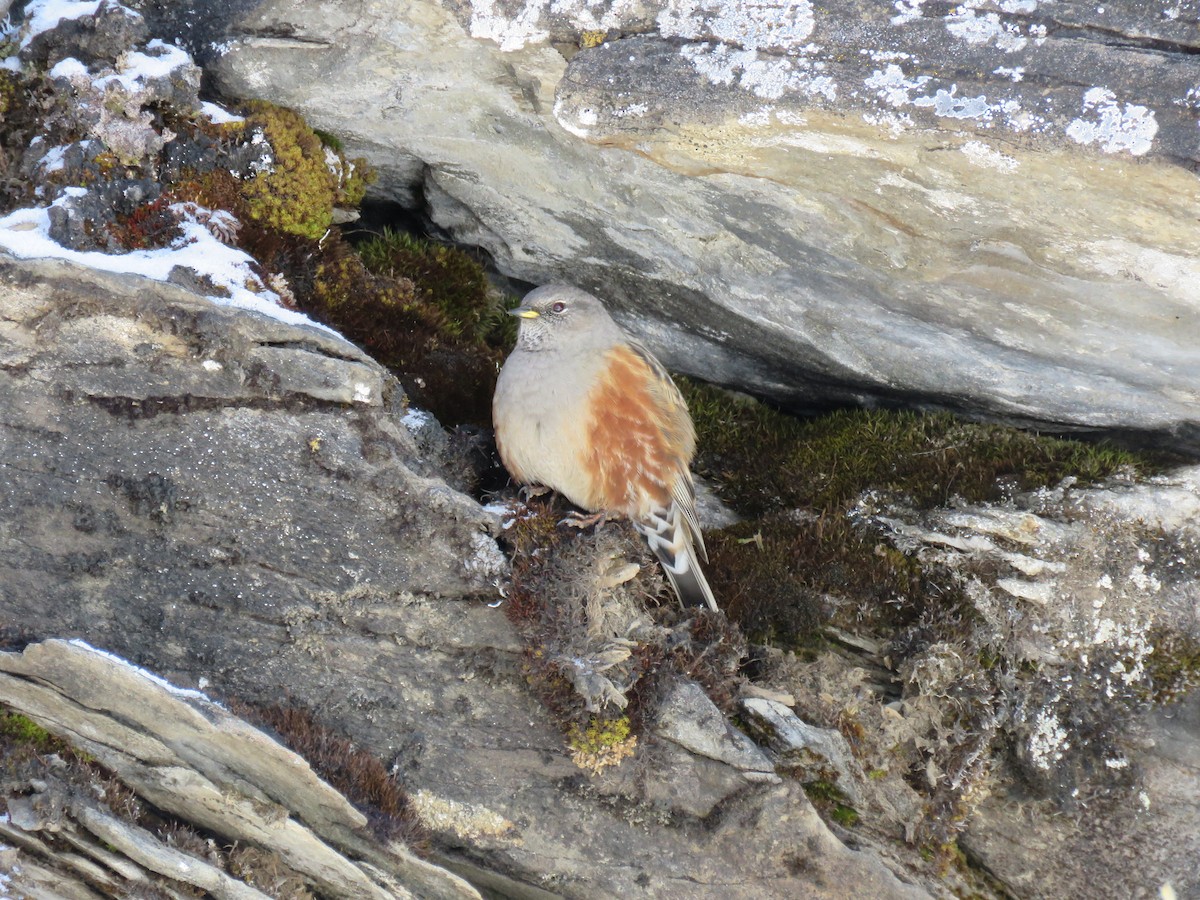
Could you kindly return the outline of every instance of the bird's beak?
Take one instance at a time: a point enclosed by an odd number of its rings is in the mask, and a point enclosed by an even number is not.
[[[537,318],[541,315],[536,310],[526,307],[519,307],[508,311],[509,315],[526,319],[532,319]]]

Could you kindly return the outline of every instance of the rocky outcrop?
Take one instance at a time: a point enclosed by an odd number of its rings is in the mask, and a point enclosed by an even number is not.
[[[314,773],[307,763],[199,692],[181,690],[84,643],[53,640],[0,655],[0,703],[39,723],[99,764],[133,794],[179,821],[230,842],[246,844],[277,857],[281,868],[310,883],[321,896],[386,900],[399,897],[478,898],[478,893],[459,878],[417,858],[398,842],[385,846],[369,833],[366,817]],[[211,896],[241,900],[280,895],[259,891],[207,861],[129,821],[130,799],[114,802],[115,787],[110,781],[106,792],[71,783],[65,772],[70,764],[60,759],[58,767],[22,785],[5,776],[7,816],[0,823],[0,840],[11,842],[19,854],[5,866],[14,888],[31,896],[94,896],[91,886],[115,894],[148,887],[156,877],[186,892],[197,887]]]
[[[58,111],[43,129],[23,119],[4,138],[37,184],[4,183],[8,201],[37,205],[3,217],[5,247],[143,272],[163,284],[51,262],[0,261],[0,707],[17,709],[71,743],[5,757],[1,864],[49,886],[66,868],[104,894],[166,878],[226,897],[266,888],[235,876],[234,853],[125,812],[145,799],[318,895],[470,895],[472,888],[512,896],[785,896],[1064,895],[1098,883],[1125,897],[1168,885],[1182,896],[1196,890],[1195,720],[1198,472],[1021,491],[1013,484],[970,501],[952,496],[967,465],[956,439],[904,455],[945,459],[932,507],[856,486],[833,518],[788,504],[712,541],[744,548],[728,588],[766,594],[776,578],[782,603],[838,608],[837,626],[791,624],[778,643],[813,639],[804,654],[751,645],[722,613],[693,615],[647,602],[662,586],[641,545],[617,522],[581,536],[543,499],[480,506],[454,486],[477,485],[487,438],[455,444],[368,355],[290,309],[321,267],[354,259],[329,227],[349,159],[290,119],[313,153],[286,157],[281,137],[216,125],[229,114],[199,101],[193,60],[116,3],[80,10],[51,36],[32,27],[53,4],[33,1],[17,41],[26,62],[55,64],[47,81],[10,80]],[[439,222],[492,248],[508,272],[600,283],[678,363],[794,401],[919,396],[922,405],[986,403],[1007,416],[1051,418],[1049,397],[1070,423],[1187,430],[1191,358],[1184,330],[1108,301],[1174,298],[1186,312],[1192,284],[1120,286],[1020,248],[1071,225],[1075,239],[1099,219],[1022,206],[1006,163],[984,144],[1005,129],[1026,135],[1011,157],[1035,184],[1048,158],[1064,177],[1101,176],[1097,152],[1141,157],[1136,203],[1111,186],[1115,209],[1163,246],[1172,215],[1146,186],[1174,184],[1184,106],[1154,106],[1140,73],[1118,71],[1130,48],[1110,45],[1097,58],[1138,102],[1119,107],[1093,94],[1094,128],[1069,117],[1054,72],[1096,28],[1064,3],[963,7],[940,19],[902,3],[878,34],[959,48],[981,81],[1032,82],[996,54],[1038,59],[1046,127],[1020,133],[1018,116],[929,150],[938,121],[979,108],[955,88],[921,80],[914,48],[853,55],[849,40],[867,35],[870,12],[842,35],[804,2],[734,16],[729,9],[649,6],[630,11],[406,5],[385,28],[374,7],[322,7],[320,26],[279,24],[282,6],[245,2],[242,44],[205,48],[227,88],[257,89],[298,60],[334,67],[269,95],[311,104],[310,84],[353,77],[365,92],[316,116],[385,161],[379,194],[426,203]],[[263,210],[171,202],[170,181],[198,165],[270,196],[296,187],[249,173],[308,171],[324,197],[314,215],[291,217],[309,242],[275,246],[312,264],[287,278],[229,245]],[[801,523],[863,545],[826,565],[883,574],[804,587],[785,569],[758,566]],[[365,759],[432,834],[432,867],[380,832],[373,810],[339,780]],[[305,711],[323,729],[326,786],[303,763],[192,688],[229,701],[238,713]],[[1116,23],[1148,58],[1171,58],[1188,36],[1165,20]],[[404,83],[395,106],[345,122],[393,64]],[[198,39],[225,33],[200,4],[156,10]],[[1014,209],[1003,240],[938,257],[932,243],[988,230]],[[449,92],[434,117],[426,91],[453,76],[484,83],[469,101]],[[877,65],[886,92],[864,98],[842,88]],[[897,201],[911,187],[954,222]],[[945,174],[991,161],[999,180]],[[1040,324],[1003,329],[990,316],[999,309]],[[24,727],[0,708],[0,743]],[[662,319],[691,322],[691,339],[655,326]],[[104,763],[93,784],[69,760]],[[128,152],[122,181],[97,178]],[[1171,87],[1179,72],[1154,64],[1155,81]],[[909,97],[912,117],[879,118]],[[402,130],[407,150],[380,150]],[[895,349],[922,347],[919,364]]]
[[[1067,428],[1160,431],[1196,447],[1199,372],[1193,352],[1200,274],[1189,206],[1196,193],[1197,26],[1188,6],[976,0],[953,8],[928,4],[676,3],[421,2],[400,4],[244,2],[230,19],[227,4],[195,0],[161,9],[158,24],[192,43],[224,92],[234,96],[264,96],[298,109],[379,168],[375,196],[418,207],[456,239],[486,247],[504,273],[529,281],[570,280],[605,297],[672,367],[806,408],[840,402],[892,402],[943,407]]]
[[[6,628],[37,637],[78,638],[182,685],[261,705],[294,704],[392,766],[439,850],[438,860],[481,886],[507,894],[536,895],[534,884],[566,896],[626,896],[647,890],[696,896],[844,896],[849,883],[882,897],[919,897],[926,892],[900,882],[875,854],[851,852],[820,819],[797,781],[776,777],[772,758],[729,725],[703,691],[683,681],[668,695],[635,757],[595,778],[573,761],[559,724],[528,688],[522,643],[498,602],[506,564],[489,533],[496,519],[438,477],[437,455],[418,457],[406,420],[435,448],[429,417],[406,414],[403,393],[389,375],[347,343],[325,331],[216,305],[173,286],[51,262],[5,262],[0,275],[0,502],[4,503],[0,597]],[[1,668],[21,678],[1,699],[115,768],[137,768],[145,778],[132,787],[161,809],[178,809],[163,779],[182,761],[219,787],[244,764],[203,750],[206,717],[221,734],[247,730],[204,704],[159,691],[152,705],[125,667],[56,642],[5,656]],[[257,780],[258,789],[327,843],[359,820],[308,778],[316,797],[292,798]],[[92,838],[112,844],[154,872],[173,857],[87,808],[67,804],[65,815]],[[265,846],[264,837],[191,812],[202,827]],[[162,743],[151,771],[119,751]],[[126,729],[103,737],[88,724],[110,715]],[[56,696],[73,696],[70,715],[46,712]],[[604,551],[621,551],[620,532],[608,531]],[[85,668],[62,674],[64,655]],[[580,544],[579,565],[594,552]]]

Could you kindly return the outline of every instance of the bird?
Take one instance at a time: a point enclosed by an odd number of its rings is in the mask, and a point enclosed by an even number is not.
[[[499,372],[493,400],[493,423],[498,453],[508,472],[521,484],[554,489],[579,508],[598,516],[627,517],[655,554],[677,596],[686,605],[719,609],[698,559],[708,559],[695,509],[695,489],[690,467],[696,448],[695,428],[682,395],[664,367],[647,348],[620,329],[596,296],[566,284],[552,284],[533,289],[511,313],[520,319],[516,345]]]

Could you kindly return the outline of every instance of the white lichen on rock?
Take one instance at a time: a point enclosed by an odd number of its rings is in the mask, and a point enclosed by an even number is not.
[[[1094,144],[1105,153],[1127,152],[1136,157],[1150,152],[1158,127],[1154,111],[1142,105],[1126,103],[1122,106],[1113,91],[1102,87],[1091,87],[1084,93],[1082,101],[1083,116],[1074,119],[1066,128],[1066,135],[1077,143],[1090,146]]]
[[[814,30],[813,6],[809,0],[761,0],[751,3],[733,3],[720,0],[671,0],[658,15],[657,22],[661,36],[694,39],[711,36],[727,44],[736,45],[748,50],[787,52],[801,49]]]
[[[995,12],[978,15],[969,4],[955,9],[945,19],[947,31],[954,36],[971,44],[991,44],[1003,52],[1010,53],[1024,50],[1028,43],[1028,39],[1021,35],[1018,24],[1003,22]]]
[[[1044,709],[1039,711],[1034,718],[1032,730],[1028,742],[1029,756],[1036,767],[1049,771],[1053,763],[1060,761],[1070,746],[1067,734],[1057,716],[1051,709]]]
[[[1019,165],[1015,158],[997,151],[981,141],[967,141],[960,149],[971,164],[983,168],[990,168],[1005,172],[1015,172]]]
[[[831,101],[837,97],[837,86],[833,79],[825,73],[826,66],[823,62],[804,56],[784,56],[760,55],[758,51],[733,49],[727,44],[702,43],[686,45],[679,52],[690,64],[713,85],[736,85],[765,100],[777,100],[790,93],[799,93],[811,96],[820,96]],[[815,47],[803,48],[815,52]]]

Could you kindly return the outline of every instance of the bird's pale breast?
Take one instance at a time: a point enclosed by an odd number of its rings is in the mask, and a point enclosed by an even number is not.
[[[519,481],[546,485],[564,494],[574,504],[592,511],[605,510],[640,518],[653,508],[669,506],[675,481],[686,474],[694,443],[690,419],[674,385],[640,353],[621,343],[595,355],[591,365],[557,352],[514,352],[505,365],[498,380],[493,409],[498,449],[506,466]]]
[[[544,485],[560,492],[577,505],[587,507],[585,501],[590,493],[589,479],[580,461],[585,439],[584,419],[587,396],[595,381],[599,358],[591,365],[582,364],[570,355],[556,351],[525,352],[517,350],[510,355],[499,375],[493,402],[493,415],[497,446],[506,468],[522,483]]]

